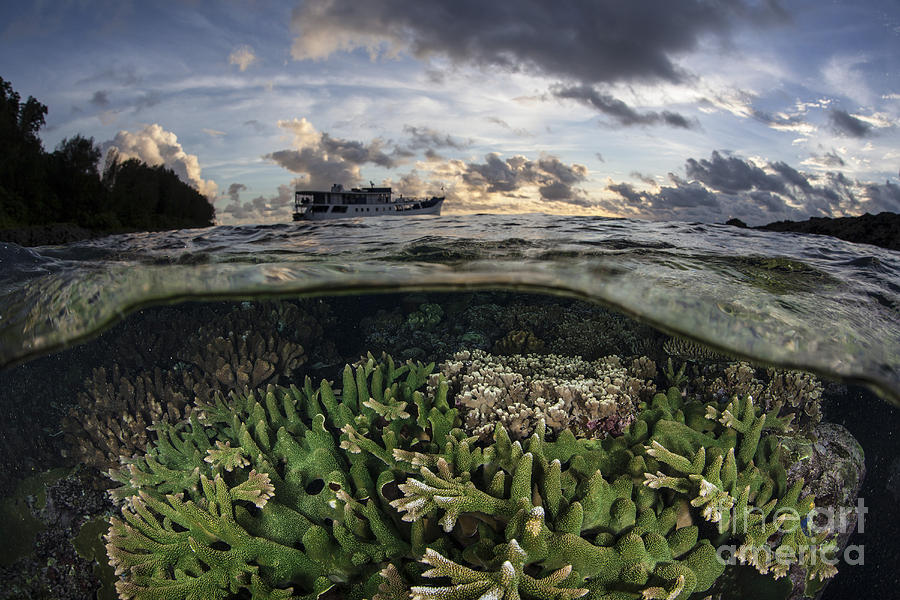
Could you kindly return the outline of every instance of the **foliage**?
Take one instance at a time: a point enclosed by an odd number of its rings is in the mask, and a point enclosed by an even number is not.
[[[714,405],[683,398],[676,387],[657,395],[623,436],[601,440],[580,439],[566,429],[555,439],[545,438],[543,426],[524,442],[514,441],[500,424],[487,444],[461,430],[458,409],[450,407],[447,382],[428,365],[409,363],[398,367],[388,356],[378,362],[370,355],[353,367],[345,366],[339,394],[325,380],[315,389],[308,377],[302,389],[270,386],[265,392],[234,393],[201,403],[182,424],[158,424],[159,439],[145,457],[133,460],[112,476],[124,485],[114,492],[125,501],[121,518],[112,518],[107,550],[122,580],[116,585],[122,599],[205,598],[318,598],[327,592],[342,598],[402,599],[514,598],[681,599],[708,589],[724,570],[714,547],[734,537],[741,546],[740,556],[761,570],[783,575],[777,566],[756,559],[753,551],[776,546],[796,549],[825,541],[808,537],[802,527],[783,528],[788,507],[802,518],[813,508],[810,498],[799,499],[800,482],[788,488],[778,439],[768,428],[768,418],[749,398],[737,399],[720,412]],[[691,522],[695,517],[718,525],[701,527]],[[807,577],[830,575],[810,568]],[[746,507],[749,516],[728,509]]]
[[[0,77],[0,228],[66,222],[88,228],[107,231],[114,230],[159,229],[208,226],[213,224],[214,210],[208,199],[180,180],[173,171],[162,166],[152,167],[134,159],[122,162],[112,153],[101,180],[99,165],[102,152],[92,139],[78,135],[63,140],[52,153],[45,152],[37,133],[45,123],[47,107],[31,96],[24,103],[9,83]]]

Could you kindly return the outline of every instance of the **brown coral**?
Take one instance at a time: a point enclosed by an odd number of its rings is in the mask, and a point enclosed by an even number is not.
[[[775,411],[779,417],[788,417],[787,422],[792,429],[810,433],[822,419],[821,408],[823,385],[814,375],[799,371],[767,369],[765,375],[760,375],[752,365],[746,362],[736,362],[728,365],[719,377],[714,378],[712,383],[706,384],[706,395],[712,399],[726,400],[720,395],[727,389],[731,395],[744,396],[749,395],[760,402],[766,411]]]
[[[94,369],[90,378],[85,381],[85,390],[77,395],[77,406],[72,408],[63,422],[63,429],[72,455],[85,464],[105,470],[119,464],[120,457],[131,457],[143,452],[149,439],[148,426],[155,422],[165,420],[173,422],[180,420],[189,412],[188,400],[189,395],[172,372],[165,372],[158,368],[130,377],[123,375],[117,363],[108,371],[103,367]]]
[[[505,355],[538,353],[542,351],[544,347],[544,342],[529,330],[512,330],[504,337],[496,341],[493,347],[493,353]]]
[[[269,383],[276,383],[282,375],[287,377],[307,360],[302,345],[257,332],[247,332],[242,334],[232,333],[226,337],[217,337],[204,344],[190,357],[190,361],[211,379],[225,389],[238,389],[262,387]]]

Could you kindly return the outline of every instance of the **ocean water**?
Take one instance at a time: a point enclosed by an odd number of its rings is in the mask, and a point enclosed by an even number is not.
[[[216,391],[329,380],[340,388],[342,367],[368,353],[438,365],[469,364],[478,351],[502,363],[527,354],[569,361],[578,356],[594,370],[606,356],[618,356],[623,369],[641,355],[654,365],[640,377],[661,392],[674,382],[709,401],[727,402],[737,363],[745,363],[758,395],[774,388],[779,372],[803,371],[816,403],[801,400],[793,416],[814,449],[805,455],[851,464],[843,449],[827,456],[823,450],[860,444],[866,457],[832,487],[854,488],[865,503],[865,529],[850,527],[841,543],[864,550],[864,559],[844,561],[823,594],[838,599],[865,588],[874,597],[892,597],[900,583],[896,569],[898,521],[892,507],[900,497],[900,471],[895,434],[900,400],[900,253],[825,237],[752,231],[717,225],[532,215],[470,215],[433,218],[390,218],[128,234],[62,246],[26,248],[0,243],[0,405],[7,417],[0,427],[0,513],[5,539],[17,540],[0,557],[0,597],[115,597],[101,535],[121,508],[106,492],[118,485],[104,475],[124,456],[135,457],[154,445],[159,429],[152,421],[183,422],[196,398],[211,399]],[[712,592],[715,597],[790,597],[791,585],[744,581],[746,566]],[[572,426],[584,437],[617,437],[633,418],[620,415],[620,421],[586,419]],[[843,426],[837,440],[812,431],[821,422]],[[509,423],[526,438],[537,424]],[[809,471],[823,481],[837,476],[824,467]]]

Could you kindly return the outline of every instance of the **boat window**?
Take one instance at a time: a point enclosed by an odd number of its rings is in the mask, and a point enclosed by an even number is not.
[[[332,212],[335,213],[346,213],[348,207],[346,206],[334,206]]]
[[[328,212],[330,206],[326,205],[317,205],[312,207],[313,212],[318,213],[324,213]]]

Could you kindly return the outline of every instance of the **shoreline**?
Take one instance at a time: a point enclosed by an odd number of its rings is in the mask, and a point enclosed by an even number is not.
[[[900,214],[889,212],[883,212],[876,214],[866,213],[860,216],[831,218],[827,217],[813,217],[805,221],[779,221],[759,226],[750,227],[738,219],[731,219],[726,224],[741,228],[779,232],[825,235],[851,242],[868,244],[895,251],[900,251]]]

